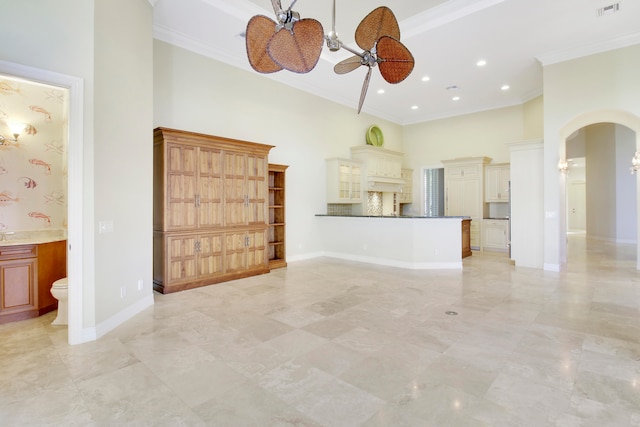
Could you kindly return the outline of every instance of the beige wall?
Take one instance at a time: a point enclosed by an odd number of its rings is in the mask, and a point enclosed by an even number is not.
[[[5,2],[0,17],[0,59],[11,63],[82,79],[82,123],[76,124],[82,133],[81,144],[83,162],[81,219],[82,277],[75,277],[73,282],[82,287],[82,316],[81,335],[87,339],[105,332],[127,318],[152,299],[151,286],[151,204],[152,182],[151,172],[152,142],[152,9],[147,0],[31,0]],[[97,235],[97,223],[102,220],[113,220],[114,233]],[[135,292],[139,277],[147,284],[145,292]],[[128,287],[127,297],[120,298],[121,286]],[[80,225],[69,223],[69,229]]]
[[[400,126],[365,114],[358,115],[354,108],[348,108],[267,79],[255,72],[247,72],[169,44],[155,40],[154,45],[154,125],[251,141],[276,146],[270,151],[269,162],[289,165],[287,172],[287,258],[292,260],[313,256],[322,250],[316,215],[326,213],[326,184],[325,159],[333,157],[350,157],[350,147],[365,144],[365,133],[371,124],[378,124],[385,136],[385,148],[402,151],[402,132]]]
[[[506,143],[541,138],[543,133],[542,112],[543,103],[541,96],[521,105],[410,125],[403,127],[403,144],[405,155],[405,166],[414,169],[414,205],[410,208],[413,213],[421,213],[419,205],[421,198],[421,170],[426,167],[440,167],[441,161],[460,157],[479,157],[484,156],[492,158],[493,163],[508,163],[511,156]]]
[[[110,324],[118,324],[118,313],[125,308],[152,302],[152,212],[153,140],[152,136],[153,108],[153,60],[152,9],[147,0],[97,0],[95,6],[95,178],[95,221],[114,221],[114,232],[96,235],[95,251],[96,261],[95,274],[96,324],[108,330]],[[138,280],[143,280],[143,290],[138,290]]]
[[[523,104],[523,140],[539,140],[543,138],[544,134],[544,108],[543,97],[539,96]]]
[[[544,169],[545,189],[544,193],[545,215],[544,231],[545,241],[544,257],[546,269],[558,269],[565,256],[564,222],[564,193],[557,166],[560,157],[564,155],[564,139],[573,132],[586,125],[606,121],[621,123],[636,132],[636,140],[640,129],[640,82],[637,71],[640,67],[640,44],[568,61],[544,66],[544,123],[545,165]]]

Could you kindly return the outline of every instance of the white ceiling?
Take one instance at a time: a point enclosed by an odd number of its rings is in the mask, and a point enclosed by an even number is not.
[[[616,0],[388,0],[383,3],[359,0],[337,0],[336,29],[343,42],[360,51],[353,41],[356,26],[370,11],[383,4],[389,7],[397,17],[401,31],[401,40],[413,54],[416,64],[412,74],[404,81],[395,85],[387,84],[375,68],[362,111],[399,124],[409,124],[520,104],[542,94],[542,66],[599,52],[640,43],[640,0],[621,0],[619,12],[598,17],[597,9],[613,4]],[[264,77],[275,80],[353,108],[355,114],[367,67],[362,67],[346,75],[338,75],[333,72],[333,65],[351,54],[343,50],[332,54],[325,46],[317,67],[308,74],[297,74],[285,70],[269,75],[262,75],[252,70],[246,57],[245,40],[240,36],[252,16],[260,14],[275,19],[270,0],[157,0],[154,7],[154,37],[213,58]],[[323,24],[325,34],[331,30],[332,0],[298,0],[293,9],[304,18],[315,18]],[[483,68],[475,65],[481,58],[488,63]],[[290,0],[281,0],[285,9],[291,4]],[[500,90],[504,84],[511,86],[509,90]],[[461,98],[457,101],[451,99],[456,95]],[[424,75],[431,79],[423,82]],[[386,92],[378,95],[379,88]],[[446,90],[455,85],[458,89]]]

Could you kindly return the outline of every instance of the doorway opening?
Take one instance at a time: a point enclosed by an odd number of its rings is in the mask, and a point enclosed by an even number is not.
[[[83,152],[82,148],[83,134],[83,79],[37,68],[26,66],[5,61],[0,61],[0,75],[22,80],[38,85],[45,85],[58,92],[52,92],[52,96],[59,92],[64,93],[62,110],[66,120],[66,128],[61,137],[66,141],[61,141],[66,147],[66,158],[67,178],[66,182],[67,204],[66,220],[67,224],[67,266],[68,288],[68,344],[78,344],[93,339],[83,334],[83,267],[82,263],[83,245],[83,186],[82,182],[83,170]]]
[[[640,119],[627,113],[618,111],[601,111],[580,116],[563,128],[564,137],[560,145],[560,158],[567,159],[568,169],[561,175],[561,198],[560,245],[561,261],[566,264],[581,257],[580,253],[589,245],[605,244],[618,247],[619,251],[609,251],[608,255],[623,254],[627,258],[631,250],[636,263],[636,268],[640,269],[640,257],[638,233],[640,221],[638,217],[638,189],[637,176],[629,173],[630,162],[639,147]]]

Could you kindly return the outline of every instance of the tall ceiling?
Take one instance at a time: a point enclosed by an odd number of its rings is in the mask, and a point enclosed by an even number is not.
[[[597,10],[615,4],[615,0],[388,0],[383,3],[360,0],[336,0],[336,30],[345,45],[361,51],[354,41],[354,33],[360,21],[371,11],[381,5],[389,6],[399,22],[402,42],[413,53],[416,68],[404,82],[393,85],[385,82],[378,70],[374,69],[363,112],[403,125],[521,104],[542,94],[542,66],[612,49],[640,43],[640,0],[620,0],[618,12],[599,15]],[[355,115],[367,68],[362,66],[349,74],[338,75],[333,72],[334,64],[353,55],[345,50],[331,53],[325,45],[317,67],[307,74],[297,74],[285,70],[271,74],[259,74],[252,69],[247,61],[244,34],[249,19],[256,14],[276,18],[270,0],[156,0],[154,8],[154,37],[210,57],[231,65],[353,108]],[[332,0],[298,0],[293,8],[303,18],[315,18],[322,23],[325,35],[332,29]],[[283,9],[290,7],[290,0],[282,0]],[[479,60],[487,61],[485,66],[477,66]]]

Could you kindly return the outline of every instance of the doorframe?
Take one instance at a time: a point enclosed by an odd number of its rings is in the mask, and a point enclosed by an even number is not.
[[[68,344],[78,344],[91,340],[91,337],[86,337],[83,331],[84,306],[83,301],[83,265],[82,261],[83,253],[84,216],[83,201],[83,144],[84,80],[78,77],[0,60],[0,73],[48,85],[68,89],[69,95],[65,109],[68,114],[67,154],[68,170],[67,199],[67,215],[68,219],[67,238],[68,314]]]
[[[575,132],[587,126],[599,123],[610,123],[623,125],[635,132],[636,142],[636,151],[640,151],[640,117],[623,110],[598,110],[581,114],[568,122],[560,130],[559,158],[566,161],[566,147],[567,139]],[[567,185],[566,174],[559,172],[559,185],[560,189],[559,194],[560,198],[559,211],[560,216],[559,227],[559,247],[560,261],[566,263],[567,259],[567,241],[566,237],[567,229],[567,202],[566,198],[567,190]],[[637,223],[636,250],[636,269],[640,271],[640,215],[638,215]],[[640,173],[636,173],[636,205],[640,213]],[[628,163],[631,164],[631,158]]]

